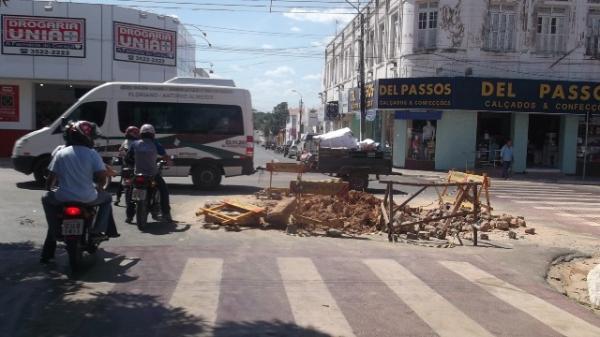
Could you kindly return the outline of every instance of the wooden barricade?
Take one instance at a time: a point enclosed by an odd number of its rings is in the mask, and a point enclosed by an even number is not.
[[[480,175],[470,174],[458,171],[450,170],[446,178],[446,183],[477,183],[476,193],[470,194],[471,191],[467,191],[468,187],[465,185],[449,185],[444,187],[441,193],[438,194],[440,207],[446,204],[450,204],[459,208],[471,210],[474,210],[476,204],[483,208],[486,213],[490,216],[492,209],[489,196],[490,178],[486,175]],[[483,195],[485,198],[485,203],[480,202]]]

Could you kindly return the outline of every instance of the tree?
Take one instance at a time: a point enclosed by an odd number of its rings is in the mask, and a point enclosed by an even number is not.
[[[289,116],[288,103],[286,102],[282,102],[273,108],[273,116],[272,127],[271,129],[273,133],[277,133],[281,129],[285,128],[286,123]]]

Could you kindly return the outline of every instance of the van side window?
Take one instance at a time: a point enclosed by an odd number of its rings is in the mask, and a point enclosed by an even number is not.
[[[103,101],[96,101],[92,102],[87,102],[83,103],[76,108],[66,119],[72,121],[84,120],[89,121],[94,123],[100,127],[103,125],[105,119],[106,113],[107,102]]]
[[[119,128],[124,132],[127,127],[132,125],[139,126],[146,123],[152,124],[155,128],[157,133],[188,133],[199,134],[240,135],[244,134],[242,110],[239,106],[229,105],[181,103],[149,102],[119,102],[118,106]]]

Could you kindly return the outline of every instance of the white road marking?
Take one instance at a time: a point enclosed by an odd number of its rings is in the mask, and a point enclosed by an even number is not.
[[[590,205],[597,204],[600,210],[600,200],[577,201],[555,201],[533,200],[515,200],[512,202],[520,204],[538,204],[559,205]]]
[[[492,336],[492,334],[486,330],[413,274],[408,270],[394,260],[386,259],[368,259],[363,262],[403,301],[441,337],[462,337],[475,336],[479,337]]]
[[[592,207],[570,207],[572,206],[564,207],[560,207],[560,210],[558,207],[554,206],[533,206],[534,209],[547,210],[552,210],[573,211],[596,211],[600,209],[600,206]]]
[[[589,214],[581,214],[563,213],[556,213],[557,215],[569,217],[588,218],[600,218],[600,213]]]
[[[210,326],[216,322],[217,311],[219,302],[220,284],[222,278],[223,264],[223,259],[217,258],[188,258],[186,264],[169,302],[170,306],[183,308],[189,314],[201,318]]]
[[[476,284],[496,297],[534,317],[559,333],[569,337],[596,337],[600,336],[600,328],[593,325],[537,297],[478,268],[467,262],[447,261],[441,261],[440,263],[447,268],[455,273]]]
[[[493,195],[492,198],[494,197],[502,199],[521,199],[554,200],[581,200],[583,201],[590,200],[590,196],[581,195],[577,194],[553,195],[546,195],[542,194],[536,195],[517,195],[502,194],[498,195]]]
[[[350,326],[311,260],[307,258],[278,258],[277,261],[287,297],[289,301],[296,324],[317,329],[323,332],[336,336],[350,337],[355,336]]]
[[[533,188],[531,189],[491,189],[490,192],[492,194],[530,194],[535,193],[542,194],[540,193],[547,194],[571,194],[590,193],[588,192],[579,192],[572,190],[557,190],[553,189],[549,190],[538,190]]]

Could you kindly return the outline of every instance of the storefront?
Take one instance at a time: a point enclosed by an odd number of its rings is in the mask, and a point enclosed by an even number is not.
[[[377,116],[393,115],[393,150],[394,166],[403,168],[444,170],[453,169],[471,169],[482,166],[499,165],[499,151],[509,138],[514,142],[514,172],[539,171],[561,172],[567,174],[574,174],[583,167],[583,150],[585,142],[585,116],[589,113],[587,171],[589,175],[600,173],[600,83],[464,77],[436,77],[432,78],[412,78],[382,79],[375,81],[372,98],[367,95],[367,106],[371,106]],[[385,123],[381,123],[382,129],[386,129]]]
[[[47,125],[53,121],[78,99],[93,87],[109,81],[162,82],[177,76],[193,76],[195,68],[194,38],[176,18],[118,6],[64,2],[13,1],[6,7],[2,7],[0,27],[0,157],[10,156],[14,141],[24,134]]]

